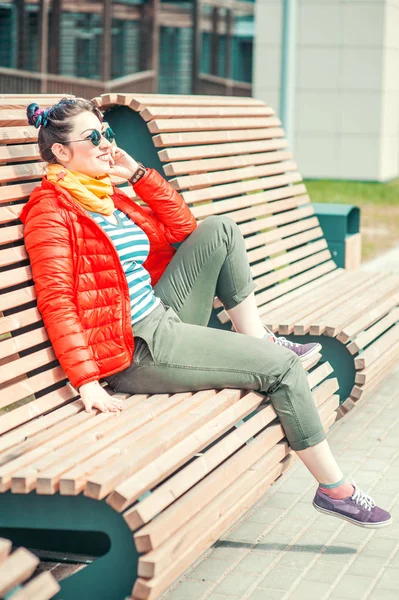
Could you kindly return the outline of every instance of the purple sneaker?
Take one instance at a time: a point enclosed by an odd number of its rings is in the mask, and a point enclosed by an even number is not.
[[[321,351],[322,347],[320,343],[309,343],[303,344],[295,343],[290,341],[284,337],[278,337],[269,329],[265,327],[266,332],[273,338],[274,343],[280,346],[287,348],[293,352],[303,361],[307,360],[315,354]]]
[[[390,513],[378,507],[372,498],[354,485],[355,490],[352,496],[341,500],[334,499],[325,494],[319,489],[317,491],[313,501],[313,505],[315,509],[322,513],[337,517],[358,526],[366,528],[379,528],[387,526],[393,522]]]

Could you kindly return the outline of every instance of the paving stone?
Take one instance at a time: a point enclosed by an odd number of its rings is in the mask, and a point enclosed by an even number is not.
[[[228,540],[236,540],[251,543],[255,543],[258,538],[264,533],[265,529],[267,529],[267,525],[260,523],[249,521],[245,521],[231,532],[228,536]]]
[[[221,541],[213,550],[209,557],[216,560],[220,560],[225,562],[230,565],[241,557],[246,553],[246,549],[241,547],[235,547],[233,542],[225,541]]]
[[[358,551],[351,546],[342,544],[338,545],[332,544],[330,547],[329,545],[323,554],[323,558],[327,558],[332,562],[342,562],[346,563],[353,559],[355,554],[356,556]]]
[[[376,557],[368,556],[360,554],[355,560],[348,570],[348,574],[356,576],[361,576],[366,575],[370,577],[376,577],[379,572],[385,563],[386,559],[383,557]]]
[[[229,600],[230,598],[234,598],[233,596],[230,595],[228,596],[220,594],[214,594],[212,593],[211,595],[207,596],[206,600]],[[236,596],[235,598],[239,598]]]
[[[181,582],[178,587],[174,590],[167,596],[167,600],[198,600],[201,596],[207,592],[213,584],[209,582],[203,582],[191,580],[186,580]]]
[[[298,546],[304,545],[305,546],[313,545],[315,549],[320,549],[317,551],[320,551],[332,536],[333,532],[326,530],[319,530],[312,526],[311,528],[306,531],[303,535],[296,540],[295,545]],[[336,543],[336,539],[334,537],[334,543]]]
[[[292,537],[297,535],[304,527],[305,523],[302,521],[293,520],[290,518],[286,518],[288,519],[283,519],[276,524],[271,531],[272,534],[280,535],[286,537],[287,543]]]
[[[321,515],[319,514],[313,524],[316,529],[322,531],[329,531],[333,532],[338,530],[342,525],[342,521],[334,517],[326,515]]]
[[[246,556],[234,567],[234,571],[238,571],[248,573],[260,574],[269,568],[275,557],[269,553],[266,553],[258,551],[252,551]]]
[[[245,574],[239,571],[234,571],[224,578],[224,579],[213,591],[217,594],[237,596],[241,598],[247,590],[248,588],[252,586],[254,582],[254,578],[253,574]],[[192,599],[188,595],[185,600]]]
[[[281,508],[285,509],[289,508],[295,504],[298,500],[298,493],[284,493],[280,491],[273,496],[267,499],[264,506],[270,507]]]
[[[262,506],[249,516],[248,521],[266,524],[271,524],[280,519],[285,512],[285,509],[268,506],[267,507],[262,505]]]
[[[297,580],[301,577],[303,570],[293,568],[287,569],[283,567],[276,566],[268,573],[265,576],[259,584],[259,587],[264,587],[279,590],[288,590],[294,583]]]
[[[372,532],[368,529],[355,526],[348,524],[344,528],[334,539],[333,543],[336,544],[344,543],[345,544],[356,544],[357,547],[362,544],[369,537]]]
[[[280,600],[282,599],[281,590],[276,590],[264,588],[259,588],[254,591],[249,598],[249,600]]]
[[[290,550],[279,560],[278,565],[284,568],[290,569],[293,568],[298,568],[302,569],[306,568],[317,553],[313,552],[312,550],[306,551],[302,548],[299,551],[294,547]]]
[[[291,597],[296,600],[307,600],[312,599],[322,598],[325,593],[329,590],[330,584],[311,581],[303,581],[293,589],[291,593]]]
[[[334,590],[335,594],[342,598],[346,598],[349,600],[353,600],[353,598],[361,598],[372,588],[373,584],[373,579],[363,576],[357,576],[345,574]]]
[[[342,571],[343,565],[339,563],[330,561],[323,558],[324,559],[318,559],[311,567],[304,576],[304,581],[312,581],[330,583],[334,581]]]
[[[398,592],[396,591],[380,589],[375,589],[368,598],[367,600],[398,600]]]
[[[387,568],[381,578],[376,585],[377,589],[396,590],[399,597],[398,591],[399,589],[399,569],[393,568]]]
[[[213,559],[208,557],[202,562],[192,571],[190,573],[189,578],[193,579],[211,581],[213,582],[218,581],[229,568],[231,566],[231,562],[227,560],[221,560]]]
[[[379,539],[381,538],[372,538],[365,547],[362,551],[362,555],[368,556],[379,557],[388,557],[393,551],[397,544],[398,540],[395,540],[387,538]]]

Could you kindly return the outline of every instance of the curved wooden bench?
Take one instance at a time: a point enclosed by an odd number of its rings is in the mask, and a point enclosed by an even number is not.
[[[12,546],[11,541],[0,537],[0,599],[11,598],[12,595],[13,600],[48,600],[54,597],[60,587],[50,572],[44,572],[33,578],[32,577],[40,561],[36,556],[24,548],[19,548],[10,554]]]
[[[117,136],[118,143],[144,163],[164,172],[174,187],[178,189],[198,219],[214,214],[225,214],[239,223],[245,237],[253,275],[257,284],[257,302],[265,323],[275,332],[300,342],[316,340],[323,344],[323,358],[330,362],[340,382],[341,415],[374,390],[399,359],[399,276],[385,273],[348,272],[337,267],[332,259],[300,175],[291,153],[280,122],[272,108],[257,100],[244,98],[164,96],[136,94],[108,94],[94,100],[105,113]],[[228,316],[221,311],[218,316],[222,324],[227,324]]]
[[[60,583],[59,599],[108,600],[110,587],[115,600],[122,599],[133,591],[133,599],[155,599],[245,512],[294,461],[274,411],[263,395],[232,390],[208,390],[197,393],[125,396],[125,409],[120,415],[86,413],[78,396],[56,360],[38,311],[28,258],[23,243],[23,230],[18,218],[22,207],[43,173],[36,144],[37,131],[24,123],[24,100],[13,99],[0,110],[0,183],[0,312],[0,477],[0,535],[14,527],[32,537],[36,535],[34,547],[42,550],[44,531],[52,530],[57,549],[78,552],[82,545],[97,560]],[[338,383],[328,362],[320,364],[318,354],[305,365],[309,383],[326,429],[334,422],[339,401],[337,394]]]

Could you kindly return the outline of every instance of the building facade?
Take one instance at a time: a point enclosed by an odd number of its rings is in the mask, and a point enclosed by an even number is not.
[[[5,69],[46,74],[46,91],[52,91],[58,77],[104,82],[108,82],[148,72],[143,89],[136,83],[141,79],[134,79],[135,90],[126,89],[127,82],[115,82],[117,91],[136,91],[181,94],[196,92],[208,93],[205,88],[219,86],[219,93],[227,93],[231,87],[226,84],[226,79],[235,82],[233,93],[251,94],[254,23],[254,0],[189,0],[185,1],[155,0],[87,0],[84,4],[74,0],[7,0],[0,5],[0,93],[9,91],[20,92],[21,88],[10,90],[10,72],[7,80]],[[195,64],[193,55],[195,34],[200,38],[200,54]],[[193,19],[194,9],[198,11],[197,31]],[[197,63],[197,74],[192,72]]]
[[[300,171],[307,177],[383,181],[399,177],[399,0],[298,0],[295,105],[295,133],[293,144]],[[280,81],[282,37],[283,2],[275,0],[257,0],[255,17],[256,39],[254,62],[253,96],[264,100],[278,110],[280,101]]]

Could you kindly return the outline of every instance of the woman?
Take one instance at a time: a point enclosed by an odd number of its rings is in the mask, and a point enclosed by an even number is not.
[[[345,479],[330,450],[300,359],[319,349],[318,345],[294,345],[265,331],[256,307],[254,289],[242,236],[235,223],[226,217],[210,217],[198,226],[191,212],[177,192],[154,170],[146,169],[115,144],[113,131],[102,122],[102,115],[93,103],[80,99],[64,100],[44,112],[35,103],[27,108],[28,121],[39,129],[38,139],[41,156],[49,165],[41,185],[34,190],[21,215],[24,226],[25,244],[30,257],[39,308],[55,352],[71,383],[78,389],[86,410],[117,411],[122,410],[122,402],[110,396],[99,384],[104,378],[116,391],[132,393],[173,393],[213,388],[243,388],[267,393],[280,419],[289,443],[319,483],[313,504],[320,511],[365,527],[382,527],[392,522],[389,513],[377,507],[370,497]],[[237,333],[207,328],[215,294],[222,301]],[[111,184],[110,173],[130,181],[136,193],[148,206],[140,207]],[[183,242],[176,252],[170,244]]]

